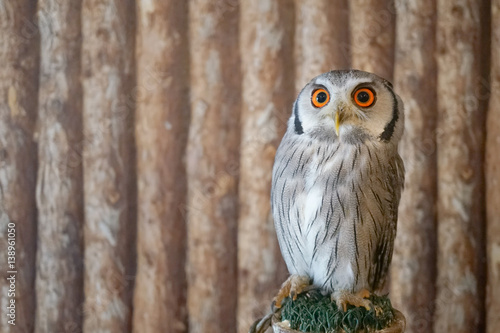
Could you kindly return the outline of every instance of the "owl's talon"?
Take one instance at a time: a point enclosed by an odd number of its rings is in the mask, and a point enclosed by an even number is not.
[[[370,292],[366,289],[361,289],[356,295],[364,299],[368,299],[370,296]]]
[[[281,308],[282,302],[286,297],[290,297],[292,300],[296,300],[297,296],[304,291],[305,291],[310,284],[310,279],[305,276],[296,275],[294,274],[289,277],[282,285],[276,297],[274,298],[272,306],[278,309]]]
[[[344,313],[347,311],[347,305],[352,305],[356,307],[364,307],[368,311],[370,311],[372,307],[372,303],[366,298],[370,298],[370,293],[367,289],[363,289],[358,292],[354,294],[344,290],[334,292],[331,296],[332,301],[335,301],[339,309],[342,308]]]

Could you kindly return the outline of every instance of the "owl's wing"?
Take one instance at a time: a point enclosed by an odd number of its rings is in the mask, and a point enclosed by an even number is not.
[[[302,206],[304,187],[304,174],[307,170],[303,167],[308,163],[309,156],[306,152],[307,146],[301,143],[294,134],[287,132],[284,137],[277,151],[273,170],[273,174],[271,194],[271,201],[273,217],[281,252],[291,274],[303,274],[303,268],[308,266],[305,261],[301,251],[302,241],[298,236],[301,231],[302,212],[297,208]]]
[[[375,248],[375,252],[373,257],[375,270],[374,271],[370,283],[373,289],[376,290],[383,288],[392,258],[394,244],[394,240],[396,235],[398,214],[398,208],[402,190],[404,185],[404,163],[398,154],[389,164],[389,169],[387,170],[389,186],[387,188],[389,196],[387,213],[385,217],[388,220],[384,224],[386,228],[378,239]]]

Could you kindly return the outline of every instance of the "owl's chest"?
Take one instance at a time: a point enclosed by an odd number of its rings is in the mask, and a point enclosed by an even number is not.
[[[302,175],[303,179],[304,193],[310,194],[314,197],[317,192],[321,190],[326,197],[336,194],[342,194],[348,197],[355,195],[355,191],[357,187],[369,184],[373,175],[373,167],[368,158],[373,155],[368,152],[366,148],[352,145],[336,145],[331,147],[320,147],[314,150],[310,155],[309,163],[305,167]],[[338,191],[350,189],[347,193],[338,193]]]
[[[305,167],[302,176],[302,188],[295,204],[294,211],[299,212],[300,218],[300,233],[304,239],[304,245],[316,248],[321,239],[328,239],[339,233],[352,233],[356,221],[363,219],[363,215],[370,207],[373,194],[372,188],[375,184],[376,175],[372,164],[367,158],[370,154],[363,152],[362,148],[354,146],[318,148],[310,155],[309,163]],[[308,253],[313,253],[306,249]]]

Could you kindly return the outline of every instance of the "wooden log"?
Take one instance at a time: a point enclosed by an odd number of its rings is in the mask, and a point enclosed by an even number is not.
[[[491,34],[491,94],[487,119],[486,164],[486,173],[485,177],[486,181],[487,245],[487,262],[488,272],[487,279],[488,283],[487,290],[487,299],[486,308],[487,314],[486,327],[488,333],[500,332],[500,223],[500,158],[499,154],[500,150],[500,110],[498,106],[500,103],[500,97],[498,93],[500,90],[500,0],[492,0],[491,16],[492,27]]]
[[[435,204],[437,196],[437,180],[436,131],[437,111],[436,88],[437,83],[435,53],[435,2],[431,0],[425,1],[404,0],[397,4],[397,24],[394,87],[405,103],[405,132],[402,139],[400,151],[406,168],[405,185],[399,208],[398,230],[395,245],[391,274],[391,301],[407,316],[407,332],[431,332],[434,307],[435,288],[436,232]]]
[[[16,332],[32,332],[34,328],[36,300],[35,296],[36,220],[35,188],[36,184],[36,146],[33,137],[37,108],[39,53],[39,37],[36,22],[36,4],[32,1],[8,1],[0,0],[0,96],[0,254],[0,291],[0,302],[1,306],[0,331],[5,333]],[[11,301],[15,301],[15,326],[7,322],[13,318],[6,315],[12,311],[6,309]],[[15,295],[9,295],[10,283],[8,278],[15,274]],[[15,246],[15,263],[8,259],[13,249],[8,246]],[[18,273],[8,273],[14,271]]]
[[[482,86],[481,78],[483,66],[487,65],[481,55],[484,45],[481,40],[486,35],[490,27],[485,27],[481,22],[486,19],[480,2],[469,0],[458,3],[443,0],[438,2],[437,13],[438,107],[438,129],[437,133],[438,151],[438,235],[436,309],[434,324],[434,332],[481,332],[484,328],[484,260],[485,254],[484,227],[485,215],[483,166],[485,119],[485,99],[481,92]]]
[[[348,4],[346,0],[337,0],[333,1],[323,0],[307,0],[303,1],[295,1],[295,39],[294,43],[295,51],[294,55],[296,72],[295,83],[295,90],[297,94],[313,77],[327,71],[335,69],[345,69],[350,66],[349,41],[349,17]]]
[[[84,332],[128,332],[131,328],[132,294],[133,278],[135,270],[135,172],[133,125],[135,97],[134,82],[134,42],[135,10],[133,1],[116,2],[109,0],[84,0],[82,10],[82,35],[83,121],[85,141],[83,158],[84,174],[85,224],[84,228],[85,264],[85,276],[84,281],[85,303]]]
[[[188,87],[189,81],[188,62],[187,21],[188,7],[187,2],[174,0],[164,1],[138,1],[137,61],[138,65],[138,98],[136,114],[136,129],[138,172],[138,244],[137,275],[134,296],[134,313],[133,328],[134,332],[184,332],[187,328],[185,259],[186,247],[185,225],[182,208],[186,206],[186,195],[187,189],[184,162],[184,157],[187,140],[189,113],[189,102]]]
[[[81,5],[77,2],[63,2],[56,0],[40,0],[38,6],[38,11],[41,45],[40,80],[38,124],[38,167],[37,190],[38,224],[36,295],[37,301],[36,332],[62,332],[82,330],[83,283],[83,181],[81,152],[83,135],[82,120],[82,95],[80,77],[81,26],[80,21]]]
[[[394,67],[395,14],[394,3],[389,0],[353,0],[349,2],[351,43],[350,50],[353,68],[375,73],[388,80],[392,80]]]
[[[194,0],[189,2],[190,46],[191,120],[187,153],[188,197],[188,221],[187,225],[188,253],[187,259],[189,331],[194,332],[236,332],[237,263],[236,244],[237,229],[237,196],[239,148],[239,127],[241,98],[240,79],[240,62],[238,54],[238,7],[229,1]]]
[[[240,212],[238,231],[238,267],[239,271],[238,308],[238,332],[246,332],[254,320],[269,311],[270,302],[277,292],[281,283],[286,279],[287,273],[278,245],[270,209],[270,194],[272,170],[275,153],[286,127],[286,123],[290,115],[294,97],[293,58],[293,2],[289,0],[269,0],[257,2],[246,0],[241,2],[241,43],[243,86],[242,133],[240,168],[241,173],[239,194]]]

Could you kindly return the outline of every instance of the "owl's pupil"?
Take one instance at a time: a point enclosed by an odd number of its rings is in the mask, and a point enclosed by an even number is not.
[[[321,92],[319,93],[318,93],[316,97],[316,101],[319,103],[324,103],[327,99],[327,94],[325,92]]]
[[[368,93],[363,91],[364,92],[360,92],[357,96],[357,100],[362,103],[365,103],[369,101],[370,97]]]

